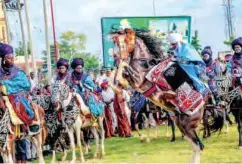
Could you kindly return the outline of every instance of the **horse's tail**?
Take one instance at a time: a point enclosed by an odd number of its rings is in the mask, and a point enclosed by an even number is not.
[[[221,109],[214,108],[212,113],[211,115],[211,119],[208,123],[208,127],[210,128],[211,132],[215,133],[216,132],[220,132],[222,130],[224,123],[224,115],[225,117],[224,112],[226,111],[219,110]]]

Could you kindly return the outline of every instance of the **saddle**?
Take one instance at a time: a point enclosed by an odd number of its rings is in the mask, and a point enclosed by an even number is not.
[[[29,135],[33,135],[38,133],[40,130],[40,125],[44,123],[44,119],[40,119],[43,118],[44,118],[44,112],[42,108],[41,108],[37,105],[33,103],[30,104],[32,108],[34,111],[34,118],[31,123],[32,124],[28,124],[24,123],[24,121],[19,118],[17,114],[9,100],[8,96],[3,96],[4,102],[5,100],[5,105],[6,105],[9,111],[11,123],[17,128],[15,129],[18,134],[17,136],[20,136],[20,126],[24,126],[25,128],[23,129],[27,130]]]
[[[178,64],[179,63],[174,62],[170,59],[168,59],[163,61],[158,65],[151,70],[148,75],[147,78],[149,80],[161,91],[165,93],[167,98],[166,101],[167,101],[174,105],[177,109],[179,111],[190,115],[194,113],[204,105],[203,97],[202,94],[197,91],[193,85],[193,82],[187,74]]]

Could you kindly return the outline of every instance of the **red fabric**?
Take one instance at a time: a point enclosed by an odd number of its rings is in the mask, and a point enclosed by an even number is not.
[[[115,134],[114,133],[112,125],[112,116],[111,112],[110,107],[106,105],[104,110],[105,114],[106,125],[105,128],[106,128],[105,131],[105,137],[111,137]]]
[[[122,137],[130,136],[131,134],[131,130],[128,120],[125,110],[125,106],[124,99],[122,93],[118,94],[116,92],[114,99],[114,110],[117,116],[118,132],[119,136]]]
[[[20,102],[16,103],[15,100],[15,96],[13,95],[8,95],[9,100],[12,105],[14,110],[17,115],[23,122],[23,123],[28,125],[32,124],[32,120],[33,121],[28,115],[26,112],[24,105]]]

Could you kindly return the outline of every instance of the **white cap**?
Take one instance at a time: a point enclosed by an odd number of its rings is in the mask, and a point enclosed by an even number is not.
[[[177,43],[181,41],[181,35],[178,33],[170,33],[167,38],[170,43]]]

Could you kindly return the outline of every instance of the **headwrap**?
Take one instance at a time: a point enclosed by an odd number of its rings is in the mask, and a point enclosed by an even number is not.
[[[209,59],[206,59],[208,60],[203,59],[206,65],[206,66],[210,66],[212,63],[212,51],[210,46],[207,46],[202,50],[201,54],[203,57],[206,53],[207,54],[209,55]]]
[[[69,61],[66,59],[60,58],[57,63],[57,68],[62,67],[60,66],[65,66],[68,70],[69,66]]]
[[[211,56],[212,56],[212,51],[210,46],[207,46],[202,50],[201,54],[203,57],[206,53],[207,54]]]
[[[82,58],[74,58],[72,61],[71,65],[72,69],[75,69],[77,66],[82,65],[83,68],[84,66],[84,62]]]
[[[182,39],[181,35],[178,33],[170,33],[167,38],[170,43],[177,43],[181,41]]]
[[[108,84],[108,82],[104,81],[106,82],[102,82],[101,84],[101,88],[103,88],[107,86]]]
[[[0,44],[0,57],[3,58],[7,55],[9,54],[13,54],[13,47],[7,44],[1,43]]]
[[[242,47],[242,37],[240,37],[232,41],[231,45],[234,51],[234,47],[237,45],[238,45]]]

